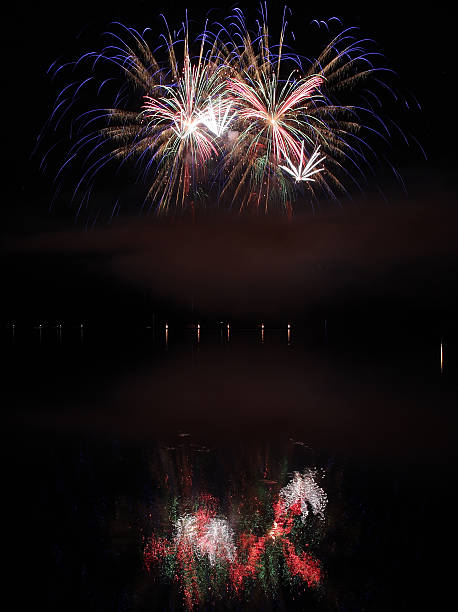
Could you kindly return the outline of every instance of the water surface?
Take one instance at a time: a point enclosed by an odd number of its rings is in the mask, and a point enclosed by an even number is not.
[[[147,610],[186,610],[182,586],[159,567],[147,573],[143,553],[152,534],[173,539],[173,522],[214,499],[216,517],[224,517],[236,538],[245,530],[262,539],[273,526],[273,504],[295,473],[315,468],[317,482],[329,498],[323,521],[311,512],[297,540],[321,565],[320,587],[312,588],[286,571],[282,550],[269,539],[262,577],[245,579],[250,586],[235,596],[222,579],[217,585],[207,558],[200,559],[200,588],[206,584],[210,592],[201,598],[200,609],[286,610],[409,610],[427,602],[434,610],[448,595],[447,540],[454,535],[453,492],[455,473],[456,352],[453,332],[443,339],[423,330],[417,337],[381,339],[368,328],[365,340],[333,336],[332,321],[307,327],[299,324],[245,328],[225,323],[190,324],[154,323],[100,329],[94,326],[18,326],[4,330],[3,352],[6,357],[4,405],[9,417],[5,443],[6,461],[13,486],[10,498],[20,581],[28,587],[17,592],[18,605],[44,602],[48,609]]]

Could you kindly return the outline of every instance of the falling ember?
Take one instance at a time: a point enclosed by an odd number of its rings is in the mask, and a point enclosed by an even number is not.
[[[444,358],[443,351],[443,344],[441,341],[440,348],[440,366],[441,374],[443,373],[443,369],[444,361],[443,356]]]

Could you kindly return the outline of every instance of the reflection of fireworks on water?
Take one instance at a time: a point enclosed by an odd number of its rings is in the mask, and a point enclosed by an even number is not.
[[[292,507],[297,504],[300,504],[301,515],[301,519],[304,524],[309,512],[309,506],[312,512],[322,518],[324,518],[324,513],[327,503],[327,497],[324,491],[315,481],[316,470],[308,470],[301,475],[299,472],[295,472],[292,481],[280,491],[280,497],[283,501],[287,509]]]
[[[58,126],[89,88],[94,87],[97,97],[109,91],[111,106],[85,111],[71,121],[71,135],[78,135],[58,173],[59,179],[79,157],[85,159],[85,168],[73,195],[83,194],[80,206],[85,205],[96,176],[109,162],[134,162],[149,185],[147,197],[149,205],[163,212],[175,208],[192,207],[207,196],[209,188],[216,199],[237,203],[240,208],[251,206],[267,211],[272,205],[279,205],[290,211],[291,202],[300,194],[313,198],[321,191],[334,197],[335,192],[345,190],[346,178],[357,184],[369,165],[367,155],[374,156],[365,134],[374,133],[386,139],[391,133],[373,107],[381,106],[378,94],[370,89],[379,86],[390,92],[390,86],[380,81],[381,75],[390,71],[372,64],[377,53],[365,49],[366,41],[359,40],[352,27],[336,35],[315,60],[310,61],[292,52],[287,45],[287,21],[284,13],[278,44],[272,44],[264,5],[256,32],[250,32],[240,8],[235,10],[227,26],[215,24],[215,33],[206,25],[198,40],[198,50],[194,57],[187,21],[173,36],[168,29],[162,44],[153,51],[144,34],[120,25],[121,33],[112,32],[110,43],[100,51],[87,53],[74,63],[54,67],[55,75],[71,67],[73,81],[64,87],[57,98],[50,123]],[[374,104],[364,103],[357,92],[360,88],[374,97]],[[73,75],[87,65],[91,73],[79,80]],[[349,98],[350,104],[337,102],[338,97]],[[113,91],[113,84],[120,79],[121,85]]]
[[[207,512],[203,511],[199,511],[193,514],[189,514],[179,517],[175,525],[175,545],[177,549],[183,546],[190,546],[197,555],[207,555],[211,565],[215,565],[216,561],[224,561],[231,562],[235,560],[236,548],[234,542],[234,533],[226,519],[213,517]]]
[[[214,565],[217,559],[224,559],[230,562],[234,561],[236,550],[234,539],[234,533],[228,524],[227,519],[213,518],[207,524],[203,535],[200,541],[200,547],[203,552],[208,555],[211,564]]]
[[[161,567],[168,568],[169,577],[180,584],[186,606],[192,608],[211,596],[218,597],[236,596],[257,583],[261,584],[266,591],[272,594],[279,585],[280,576],[289,576],[289,580],[296,578],[310,587],[318,587],[322,578],[321,564],[308,550],[309,543],[304,540],[303,526],[309,505],[314,513],[323,518],[327,500],[326,495],[315,481],[316,471],[308,470],[302,474],[296,472],[292,481],[280,490],[278,497],[261,510],[257,509],[256,531],[263,530],[261,536],[251,530],[241,532],[237,538],[227,519],[216,516],[216,500],[210,496],[202,496],[195,511],[182,514],[173,522],[172,538],[151,536],[144,550],[145,565],[149,571]]]

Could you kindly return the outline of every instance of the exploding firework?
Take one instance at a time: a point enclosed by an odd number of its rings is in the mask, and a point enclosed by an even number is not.
[[[155,52],[146,40],[147,34],[117,24],[117,30],[109,34],[111,42],[100,51],[88,53],[72,64],[54,67],[55,76],[69,68],[74,72],[89,67],[90,75],[66,85],[58,96],[49,124],[56,126],[73,110],[84,91],[95,85],[96,96],[107,89],[114,97],[111,106],[84,111],[71,121],[71,133],[78,135],[58,173],[59,181],[77,159],[83,157],[85,166],[74,192],[74,198],[80,197],[79,211],[87,201],[96,177],[104,167],[113,162],[133,164],[148,185],[146,201],[149,207],[161,212],[192,207],[210,194],[219,202],[266,211],[277,206],[290,210],[292,201],[299,196],[312,200],[323,192],[334,197],[337,192],[346,190],[347,181],[357,183],[369,165],[368,157],[373,154],[368,133],[390,136],[385,124],[369,104],[363,105],[358,94],[358,88],[380,84],[390,91],[386,83],[381,83],[380,73],[388,70],[372,65],[377,53],[367,50],[353,28],[343,30],[329,42],[314,60],[307,60],[293,52],[287,44],[288,33],[285,8],[279,40],[272,42],[265,5],[256,30],[250,31],[241,10],[236,8],[227,25],[206,26],[196,39],[192,41],[187,20],[173,37],[168,28]],[[350,104],[337,102],[341,97],[352,100]],[[117,79],[121,86],[112,88]]]
[[[318,146],[317,150],[312,154],[304,167],[304,143],[302,143],[298,166],[295,166],[287,157],[286,161],[289,166],[278,166],[293,176],[297,182],[304,181],[312,181],[316,180],[312,176],[317,173],[323,171],[323,168],[317,168],[318,164],[322,162],[325,158],[323,157],[319,158],[319,153],[320,147]]]

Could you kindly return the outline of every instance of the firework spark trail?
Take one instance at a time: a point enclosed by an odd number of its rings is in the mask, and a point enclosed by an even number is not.
[[[236,114],[235,112],[229,114],[233,105],[231,101],[223,99],[222,96],[218,96],[216,106],[213,102],[211,97],[209,98],[207,106],[204,111],[200,113],[200,120],[206,127],[210,131],[216,136],[220,137],[228,130],[229,126]]]
[[[211,138],[200,128],[202,113],[199,106],[199,96],[198,89],[199,83],[204,77],[198,73],[196,67],[191,67],[190,62],[187,58],[185,62],[184,76],[178,88],[169,86],[163,88],[167,94],[158,100],[146,95],[143,107],[143,115],[149,129],[156,129],[164,123],[166,129],[172,129],[178,139],[171,138],[168,143],[168,147],[172,150],[180,147],[180,141],[190,140],[190,148],[194,156],[194,163],[198,164],[206,161],[213,154],[218,154],[218,150]]]
[[[305,181],[314,181],[315,179],[310,177],[316,174],[323,171],[324,167],[316,168],[318,164],[325,160],[325,156],[320,158],[319,155],[320,147],[318,146],[303,168],[304,158],[304,142],[302,142],[298,165],[296,167],[289,158],[285,158],[289,166],[279,165],[279,167],[283,169],[295,178],[296,182]]]
[[[299,158],[300,152],[299,146],[296,136],[298,131],[295,125],[297,118],[287,116],[289,112],[306,100],[310,100],[313,91],[323,82],[323,78],[313,77],[295,88],[291,87],[289,92],[277,102],[277,87],[276,78],[272,77],[271,81],[266,83],[264,79],[253,83],[233,79],[229,79],[228,90],[238,108],[238,118],[248,121],[246,134],[250,133],[251,140],[256,143],[262,135],[267,134],[267,138],[271,139],[273,145],[272,150],[272,157],[273,163],[277,162],[285,155],[295,155]],[[252,130],[256,135],[251,135]]]

